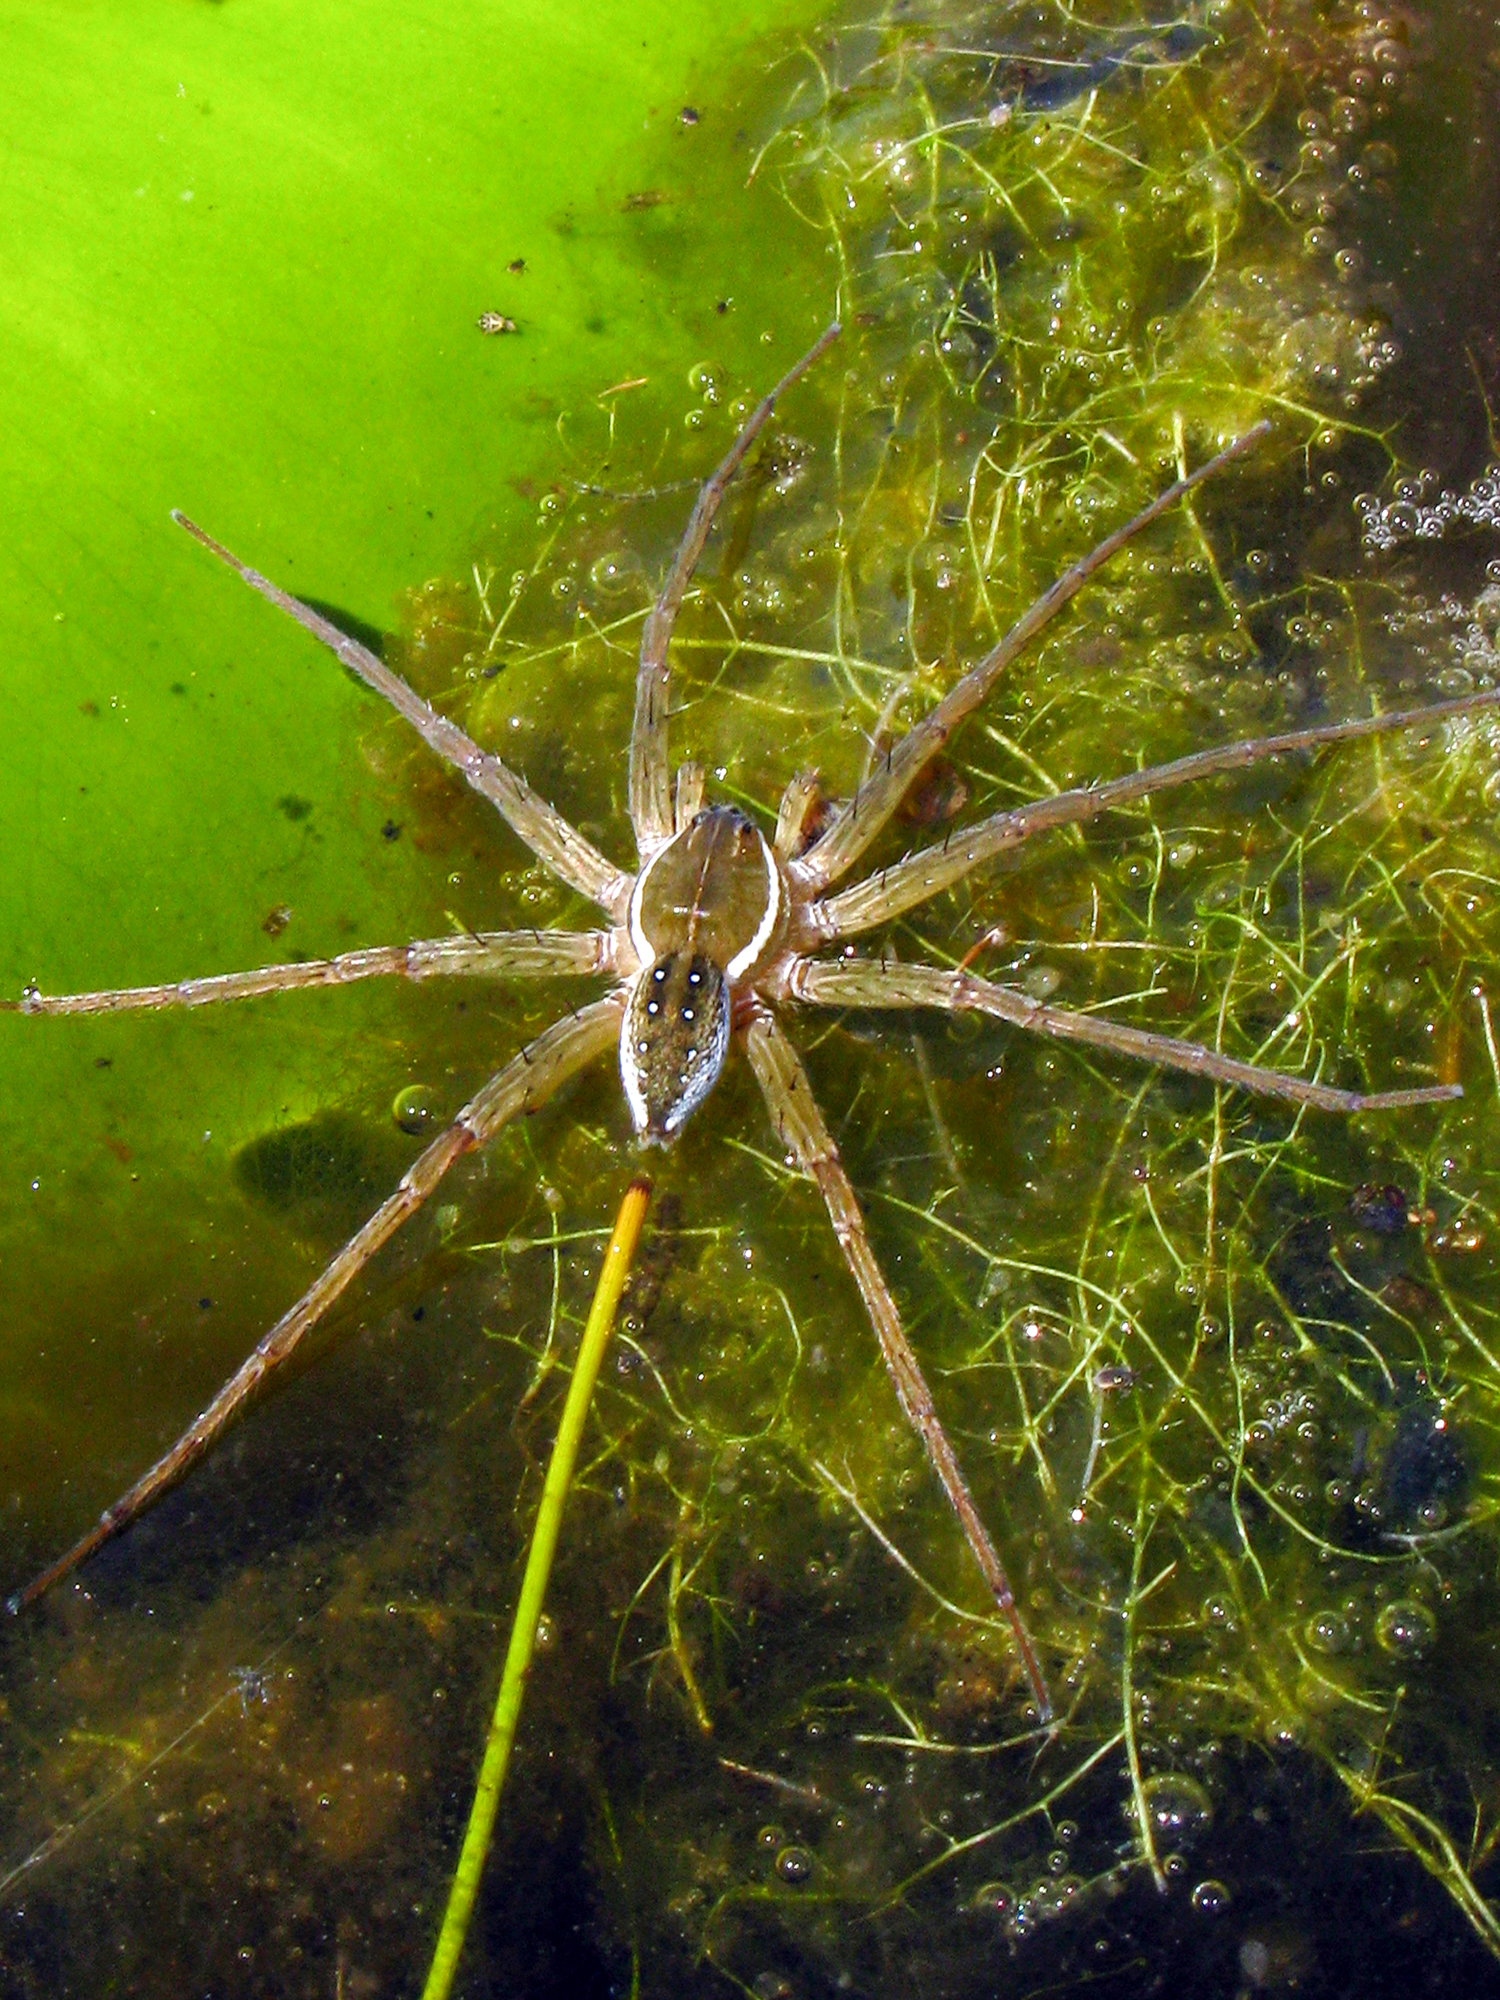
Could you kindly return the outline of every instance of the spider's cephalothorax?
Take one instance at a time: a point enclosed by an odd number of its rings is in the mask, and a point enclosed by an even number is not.
[[[735,807],[702,808],[643,866],[632,893],[629,912],[630,935],[642,967],[632,982],[619,1042],[622,1083],[639,1138],[668,1144],[716,1083],[728,1051],[736,985],[752,977],[774,946],[783,927],[787,898],[778,860],[759,829]]]
[[[1024,1029],[1322,1110],[1369,1111],[1459,1096],[1456,1085],[1383,1092],[1345,1091],[1097,1015],[1077,1013],[957,968],[858,954],[852,943],[964,880],[987,861],[1046,829],[1073,826],[1193,780],[1500,702],[1500,689],[1406,711],[1227,744],[998,813],[851,883],[846,881],[938,753],[1025,647],[1129,539],[1265,434],[1261,424],[1173,485],[1076,563],[873,766],[853,799],[829,810],[810,779],[794,779],[783,798],[772,843],[736,808],[703,806],[703,771],[681,765],[673,792],[668,754],[669,649],[675,619],[728,484],[785,391],[838,335],[833,326],[761,403],[700,493],[661,593],[644,621],[630,749],[629,810],[639,858],[635,873],[616,866],[554,807],[419,696],[367,649],[244,564],[179,514],[176,519],[263,595],[331,649],[482,794],[551,873],[603,912],[607,929],[461,935],[153,987],[49,997],[30,986],[14,1010],[65,1015],[200,1004],[374,977],[604,978],[607,991],[562,1016],[482,1087],[169,1450],[78,1543],[10,1603],[28,1603],[131,1522],[210,1449],[259,1385],[286,1361],[358,1273],[431,1194],[455,1162],[614,1048],[637,1136],[668,1144],[710,1092],[732,1046],[744,1051],[784,1149],[818,1188],[903,1409],[919,1435],[993,1600],[1009,1623],[1041,1717],[1051,1716],[1046,1685],[993,1544],[952,1450],[802,1062],[779,1017],[792,1007],[972,1011]]]

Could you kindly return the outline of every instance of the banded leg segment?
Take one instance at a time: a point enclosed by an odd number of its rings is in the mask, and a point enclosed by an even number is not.
[[[233,974],[213,975],[168,984],[51,996],[29,986],[19,1001],[0,1000],[0,1010],[30,1015],[85,1015],[206,1005],[288,991],[344,985],[375,977],[398,976],[413,980],[462,975],[530,979],[598,974],[614,971],[613,935],[609,932],[484,932],[416,942],[405,946],[367,948],[324,959],[269,966]]]
[[[904,736],[811,848],[789,866],[795,883],[813,892],[844,876],[883,829],[916,779],[958,727],[988,695],[1000,675],[1104,564],[1133,538],[1194,489],[1261,441],[1271,428],[1264,420],[1191,474],[1173,483],[1143,510],[1102,541],[1051,586],[973,669],[964,675],[946,696]]]
[[[1043,1721],[1051,1721],[1052,1709],[1045,1679],[1011,1591],[1001,1559],[979,1513],[937,1413],[928,1385],[902,1327],[898,1310],[876,1258],[857,1199],[815,1099],[798,1052],[768,1011],[759,1008],[743,1036],[747,1054],[762,1090],[774,1130],[821,1192],[843,1256],[859,1289],[902,1410],[919,1437],[988,1588],[1011,1629]]]
[[[1308,751],[1421,726],[1500,704],[1500,688],[1420,708],[1236,741],[1095,785],[1073,789],[997,814],[959,831],[941,844],[914,854],[810,908],[807,927],[821,941],[859,934],[895,918],[962,880],[971,870],[1037,833],[1090,820],[1100,814],[1200,779],[1248,768],[1281,755]]]
[[[797,960],[787,976],[790,993],[808,1004],[826,1007],[901,1009],[932,1007],[952,1012],[977,1011],[1026,1030],[1198,1076],[1246,1091],[1329,1112],[1352,1113],[1449,1101],[1463,1095],[1461,1085],[1442,1085],[1372,1093],[1346,1091],[1230,1058],[1204,1046],[1035,1001],[1015,990],[968,974],[926,966],[866,959],[831,963]]]
[[[830,325],[810,350],[798,360],[755,409],[727,453],[701,489],[662,590],[644,625],[640,652],[629,770],[629,811],[642,860],[671,838],[674,830],[668,754],[669,681],[668,648],[676,617],[729,483],[774,410],[777,400],[818,360],[842,330],[837,322]]]
[[[624,917],[632,879],[603,857],[579,831],[497,757],[482,750],[463,730],[440,714],[375,655],[308,606],[247,565],[177,509],[171,518],[277,608],[286,613],[328,648],[369,687],[390,703],[434,752],[457,769],[473,789],[493,804],[520,839],[555,875],[619,921]]]
[[[392,1193],[339,1252],[291,1309],[275,1324],[174,1445],[103,1514],[94,1528],[22,1591],[8,1599],[8,1608],[16,1612],[33,1602],[134,1521],[203,1458],[267,1379],[289,1361],[309,1331],[320,1321],[363,1268],[430,1196],[445,1174],[463,1155],[488,1142],[511,1118],[538,1109],[564,1081],[617,1044],[625,996],[617,993],[555,1023],[478,1092],[446,1130],[423,1151]]]

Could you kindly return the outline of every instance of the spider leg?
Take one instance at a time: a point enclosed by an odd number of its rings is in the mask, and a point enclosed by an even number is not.
[[[488,1142],[510,1118],[538,1109],[564,1080],[617,1044],[625,996],[619,992],[559,1020],[484,1085],[444,1132],[423,1151],[392,1193],[336,1255],[293,1307],[274,1325],[208,1405],[165,1454],[107,1509],[93,1529],[7,1603],[13,1613],[33,1602],[134,1521],[205,1456],[267,1378],[283,1366],[360,1271],[432,1193],[444,1175],[466,1153]]]
[[[794,882],[804,890],[819,890],[844,875],[882,830],[915,780],[966,717],[984,700],[1005,668],[1079,591],[1088,579],[1129,541],[1200,484],[1260,442],[1270,430],[1264,420],[1189,475],[1176,481],[1138,514],[1109,535],[1046,590],[979,663],[965,674],[939,703],[894,746],[814,845],[790,866]]]
[[[810,770],[797,773],[790,781],[780,802],[773,844],[776,853],[785,862],[800,854],[810,844],[811,834],[824,805],[824,796],[818,774]],[[815,903],[812,908],[816,914],[823,906]]]
[[[171,518],[275,606],[289,615],[337,655],[365,684],[390,703],[434,752],[455,767],[475,790],[492,803],[521,840],[556,876],[617,919],[624,915],[632,879],[603,857],[578,830],[498,758],[482,750],[465,732],[439,713],[376,656],[309,607],[248,566],[177,509]]]
[[[674,832],[668,757],[669,666],[667,652],[675,620],[729,482],[772,413],[778,398],[820,358],[842,329],[834,321],[757,406],[722,461],[701,488],[659,598],[646,618],[641,641],[629,773],[629,810],[642,860],[671,838]]]
[[[987,818],[936,846],[914,853],[830,898],[813,904],[805,921],[812,936],[821,942],[853,935],[883,924],[962,880],[974,868],[1041,831],[1086,821],[1104,812],[1206,777],[1246,768],[1271,758],[1420,726],[1500,703],[1500,688],[1429,706],[1233,742],[1103,783],[1067,791]]]
[[[454,975],[529,978],[596,974],[615,970],[614,938],[611,932],[478,932],[417,942],[404,946],[365,948],[326,959],[273,965],[242,972],[189,979],[174,983],[50,996],[30,985],[19,1001],[0,1000],[0,1010],[30,1015],[84,1015],[204,1005],[300,989],[343,985],[361,980],[393,975],[415,980]]]
[[[873,1251],[858,1202],[815,1099],[798,1052],[768,1010],[758,1007],[744,1035],[745,1049],[766,1101],[773,1128],[820,1190],[844,1258],[858,1286],[902,1410],[918,1435],[994,1600],[1009,1623],[1043,1722],[1050,1722],[1053,1711],[1043,1673],[1013,1597],[1001,1559],[982,1520],[937,1413],[927,1384],[902,1327],[899,1313]]]
[[[1236,1060],[1192,1042],[1127,1027],[1109,1020],[1034,1001],[1021,992],[963,973],[923,965],[870,959],[827,963],[805,959],[794,961],[786,979],[791,995],[809,1004],[828,1007],[908,1008],[932,1007],[954,1012],[974,1010],[1021,1028],[1202,1077],[1256,1094],[1332,1112],[1351,1113],[1448,1101],[1463,1095],[1460,1085],[1443,1085],[1373,1093],[1346,1091]]]
[[[676,773],[673,816],[675,832],[679,834],[687,830],[702,806],[705,788],[705,769],[696,762],[687,761],[680,765]]]

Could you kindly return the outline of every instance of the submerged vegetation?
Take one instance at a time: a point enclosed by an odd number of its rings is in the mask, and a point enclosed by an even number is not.
[[[1500,720],[1485,715],[1223,778],[1028,846],[888,935],[888,952],[981,967],[1029,992],[1358,1089],[1461,1081],[1456,1105],[1335,1120],[941,1017],[816,1017],[808,1065],[983,1511],[1003,1546],[1060,1714],[1047,1735],[889,1391],[815,1194],[770,1146],[749,1084],[731,1076],[672,1156],[562,1554],[491,1890],[488,1977],[782,1994],[988,1989],[1003,1953],[1018,1991],[1126,1963],[1174,1925],[1208,1981],[1315,1985],[1320,1942],[1307,1905],[1270,1881],[1266,1849],[1330,1839],[1391,1851],[1389,1925],[1500,1956],[1492,1630],[1500,1359],[1493,1281],[1500,1048],[1487,985],[1499,940]],[[1115,560],[933,767],[890,854],[982,813],[1229,739],[1452,697],[1500,677],[1500,480],[1487,400],[1500,384],[1500,333],[1461,325],[1463,271],[1438,302],[1412,246],[1442,241],[1443,173],[1468,169],[1457,16],[1289,4],[1148,23],[1128,8],[903,7],[838,28],[785,60],[744,162],[758,196],[828,246],[829,296],[802,309],[789,349],[839,301],[846,343],[734,492],[675,640],[677,743],[754,813],[811,762],[836,796],[1075,558],[1175,475],[1269,414],[1271,443]],[[179,1918],[141,1949],[247,1989],[407,1978],[451,1858],[557,1388],[631,1152],[608,1076],[516,1132],[428,1219],[378,1299],[367,1347],[293,1393],[345,1404],[347,1502],[303,1501],[313,1526],[254,1614],[272,1640],[230,1684],[221,1664],[247,1583],[221,1556],[207,1603],[181,1602],[170,1658],[112,1602],[71,1604],[66,1690],[39,1703],[12,1843],[63,1822],[24,1873],[36,1925],[69,1866],[151,1911],[235,1897],[245,1928],[197,1948]],[[604,844],[621,849],[632,665],[651,590],[697,481],[767,382],[705,354],[681,398],[622,387],[567,423],[531,551],[480,550],[472,576],[415,595],[397,663]],[[377,721],[370,756],[408,789],[401,818],[438,854],[466,852],[479,822]],[[564,921],[565,892],[516,865],[465,903],[464,923]],[[326,1121],[308,1148],[324,1203],[386,1146]],[[391,1333],[438,1300],[445,1343],[397,1364]],[[131,1714],[101,1725],[104,1664],[136,1649]],[[191,1565],[205,1537],[182,1512],[146,1563]],[[462,1033],[412,1006],[431,1081]],[[509,1037],[552,1009],[523,993],[498,1010]],[[248,1442],[237,1479],[276,1478],[271,1447]],[[128,1815],[108,1854],[76,1830]],[[1445,170],[1436,106],[1457,119]],[[87,1693],[90,1727],[56,1724]],[[195,1660],[216,1663],[188,1713]]]

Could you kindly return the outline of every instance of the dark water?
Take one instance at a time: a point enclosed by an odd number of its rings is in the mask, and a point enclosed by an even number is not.
[[[1460,1103],[1335,1119],[958,1017],[807,1014],[792,1023],[945,1421],[1007,1560],[1061,1717],[1049,1739],[893,1399],[818,1201],[788,1167],[741,1064],[658,1169],[657,1227],[600,1395],[461,1991],[588,1993],[1389,1993],[1500,1989],[1493,1861],[1496,1055],[1490,1002],[1500,730],[1484,717],[1257,768],[1035,842],[880,935],[886,951],[950,967],[993,931],[980,969],[1028,994],[1354,1089],[1462,1082]],[[674,745],[703,759],[715,793],[763,815],[809,763],[838,796],[1066,564],[1188,465],[1269,414],[1271,441],[1122,556],[1000,684],[874,860],[1004,806],[1237,737],[1429,702],[1496,684],[1493,98],[1500,44],[1486,14],[1292,6],[1185,14],[900,7],[687,68],[656,151],[544,209],[573,275],[607,254],[628,329],[596,366],[559,332],[518,449],[492,475],[461,424],[443,476],[467,495],[462,527],[420,547],[420,502],[363,581],[269,491],[228,528],[276,575],[382,634],[385,655],[620,857],[633,648],[693,492],[753,400],[836,307],[847,331],[733,491],[677,637]],[[185,1485],[41,1612],[5,1633],[3,1978],[15,1993],[418,1991],[462,1827],[566,1360],[635,1151],[608,1068],[456,1172],[319,1339],[320,1353]],[[12,1152],[30,1163],[5,1224],[18,1346],[5,1387],[14,1577],[56,1552],[159,1449],[416,1154],[412,1088],[441,1116],[560,1008],[556,992],[472,983],[256,1002],[232,1014],[29,1023]],[[55,961],[33,921],[16,984],[163,977],[456,929],[588,921],[469,796],[291,634],[256,631],[278,688],[265,771],[236,739],[213,843],[182,834],[149,953],[90,917],[88,867],[44,818],[75,902]],[[248,719],[269,692],[236,638],[212,691]],[[214,617],[250,617],[212,576]],[[69,713],[106,725],[108,692]],[[677,317],[653,348],[657,291]]]

